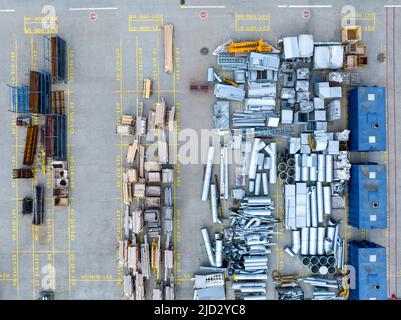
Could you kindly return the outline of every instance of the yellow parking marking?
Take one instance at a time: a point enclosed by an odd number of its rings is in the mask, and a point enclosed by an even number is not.
[[[363,13],[361,12],[357,12],[355,13],[345,13],[341,15],[341,25],[343,28],[346,24],[347,26],[347,21],[354,20],[357,25],[361,25],[364,31],[369,32],[377,31],[376,30],[376,13],[374,12],[367,12]]]
[[[155,14],[151,15],[129,15],[128,20],[128,31],[131,32],[156,32],[161,31],[163,23],[163,15],[158,14]]]
[[[258,31],[256,32],[270,31],[270,14],[236,14],[235,17],[235,31],[239,32],[250,31]]]
[[[57,16],[53,17],[29,17],[25,16],[24,19],[24,33],[27,34],[57,34],[58,32],[58,18]],[[44,24],[54,24],[54,28],[45,28]]]

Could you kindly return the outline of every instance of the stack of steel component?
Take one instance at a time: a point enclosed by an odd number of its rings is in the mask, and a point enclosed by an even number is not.
[[[264,283],[259,283],[259,281],[266,280],[268,272],[268,256],[271,252],[271,246],[274,245],[271,241],[275,232],[275,226],[279,221],[271,217],[273,208],[273,204],[270,197],[262,196],[256,197],[245,197],[242,201],[240,207],[236,212],[232,211],[230,214],[231,223],[230,224],[234,231],[234,235],[227,243],[226,249],[228,253],[226,256],[229,261],[229,273],[234,275],[234,282],[233,289],[240,291],[243,298],[245,293],[249,293],[253,295],[247,298],[256,299],[255,295],[264,300],[266,292]]]

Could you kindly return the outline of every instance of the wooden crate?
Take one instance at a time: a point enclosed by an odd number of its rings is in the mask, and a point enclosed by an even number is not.
[[[169,24],[163,26],[164,36],[164,50],[165,68],[165,72],[168,73],[172,73],[173,71],[173,25]]]
[[[29,90],[29,109],[31,113],[40,113],[40,96],[41,98],[40,89],[40,73],[36,71],[30,71]]]
[[[360,25],[357,25],[353,26],[347,26],[342,28],[342,42],[345,43],[353,43],[358,42],[362,40],[362,29]]]

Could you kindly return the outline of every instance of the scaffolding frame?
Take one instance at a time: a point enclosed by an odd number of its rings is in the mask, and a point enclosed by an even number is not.
[[[45,150],[46,157],[51,157],[55,160],[61,161],[65,161],[67,158],[67,140],[66,136],[67,126],[66,116],[58,114],[49,114],[45,116],[44,140]]]
[[[47,35],[43,35],[43,43],[44,61],[45,69],[51,72],[52,80],[57,82],[61,82],[66,80],[66,54],[67,46],[66,42],[63,38],[58,35],[54,35],[50,36]]]
[[[25,85],[16,86],[12,85],[8,85],[9,89],[10,98],[9,107],[10,107],[9,111],[16,113],[26,114],[30,114],[29,107],[29,86]]]

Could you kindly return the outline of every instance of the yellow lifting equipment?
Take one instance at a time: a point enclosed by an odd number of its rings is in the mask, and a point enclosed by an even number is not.
[[[267,43],[263,43],[263,39],[261,37],[261,39],[257,41],[241,42],[234,42],[227,45],[226,48],[229,53],[238,53],[257,52],[271,52],[272,50],[272,46],[268,45]]]

